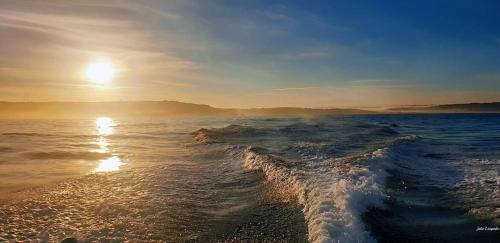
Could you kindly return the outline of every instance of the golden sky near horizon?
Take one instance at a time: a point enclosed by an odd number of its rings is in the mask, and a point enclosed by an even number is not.
[[[20,1],[2,0],[0,4],[0,100],[15,101],[104,101],[127,100],[172,100],[213,105],[217,107],[260,107],[283,106],[328,107],[371,107],[447,103],[500,101],[500,72],[494,57],[500,46],[500,40],[492,39],[492,48],[483,44],[457,43],[453,36],[442,37],[429,30],[418,35],[427,46],[413,40],[399,39],[406,34],[424,30],[409,19],[402,19],[405,25],[384,29],[387,23],[379,23],[380,32],[388,34],[369,33],[370,19],[348,22],[350,6],[336,6],[344,17],[337,19],[317,8],[295,4],[206,1],[63,1],[59,0],[39,1]],[[373,15],[382,14],[395,18],[391,13],[377,13],[383,10],[373,8]],[[392,37],[394,30],[400,37]]]

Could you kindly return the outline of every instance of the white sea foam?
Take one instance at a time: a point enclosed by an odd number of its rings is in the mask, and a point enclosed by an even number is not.
[[[446,192],[448,198],[436,200],[442,208],[447,201],[452,208],[466,208],[471,216],[484,220],[498,220],[498,157],[496,137],[468,133],[463,140],[449,145],[430,138],[450,139],[458,130],[441,133],[440,129],[448,128],[448,124],[432,128],[432,123],[416,124],[414,129],[401,124],[401,130],[415,131],[425,137],[421,142],[386,146],[395,140],[415,140],[415,136],[404,137],[393,128],[370,124],[332,121],[328,118],[315,118],[308,120],[286,118],[252,119],[245,118],[227,127],[222,126],[235,120],[207,121],[171,121],[164,123],[133,123],[116,127],[116,133],[108,136],[111,152],[120,154],[137,167],[107,174],[92,174],[15,195],[0,203],[0,241],[44,241],[57,242],[67,237],[74,237],[91,242],[106,241],[131,241],[135,242],[168,241],[245,241],[286,240],[294,242],[296,233],[303,237],[302,219],[295,219],[297,206],[289,213],[282,204],[268,206],[268,193],[276,193],[276,199],[293,199],[300,203],[307,222],[309,240],[313,242],[366,242],[375,241],[361,221],[363,213],[372,206],[383,207],[384,189],[387,169],[395,165],[401,179],[414,187],[411,196],[416,195],[417,203],[428,201],[429,188]],[[10,166],[3,173],[4,183],[0,190],[10,187],[9,180],[16,182],[26,178],[30,181],[42,176],[67,175],[80,165],[110,154],[97,153],[94,120],[87,127],[77,123],[48,122],[48,126],[30,125],[23,131],[23,123],[1,124],[0,165]],[[267,179],[261,192],[262,177],[242,170],[240,161],[226,154],[228,146],[242,158],[245,169],[260,171]],[[223,127],[216,129],[200,129],[192,134],[199,143],[192,144],[192,138],[187,133],[201,127]],[[37,170],[16,170],[23,173],[12,172],[9,168],[20,168],[29,165]],[[69,169],[53,172],[54,162],[58,162],[57,167]],[[224,235],[213,233],[218,227]],[[480,145],[473,139],[482,137]],[[47,168],[51,169],[45,174],[39,171]],[[362,154],[374,148],[384,148]],[[296,230],[289,225],[298,225]],[[423,222],[416,220],[416,226]]]
[[[383,205],[385,179],[387,174],[385,170],[391,166],[386,154],[388,149],[381,149],[355,157],[349,157],[327,160],[309,170],[304,170],[293,167],[286,166],[286,162],[279,158],[263,153],[258,149],[250,147],[244,151],[244,167],[250,170],[261,171],[269,181],[276,183],[277,187],[287,191],[297,198],[299,203],[303,206],[303,212],[308,224],[308,237],[311,242],[371,242],[375,241],[366,230],[360,217],[369,207],[374,206],[382,207]]]

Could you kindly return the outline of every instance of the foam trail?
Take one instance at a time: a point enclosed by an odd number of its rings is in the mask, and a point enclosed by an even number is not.
[[[380,149],[373,152],[354,157],[349,157],[323,161],[323,166],[318,166],[312,170],[302,170],[295,168],[288,168],[282,160],[276,157],[262,153],[258,149],[250,147],[244,151],[244,167],[250,170],[262,171],[268,180],[277,183],[284,190],[288,190],[298,198],[298,202],[303,206],[303,213],[308,223],[309,241],[314,242],[376,242],[366,231],[361,219],[362,213],[366,211],[369,206],[377,206],[381,207],[384,196],[384,189],[386,174],[385,169],[391,166],[387,161],[386,149]]]

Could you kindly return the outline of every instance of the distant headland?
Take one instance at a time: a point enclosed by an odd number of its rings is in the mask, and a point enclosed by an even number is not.
[[[0,118],[41,118],[48,117],[61,118],[107,116],[130,117],[151,117],[174,116],[303,116],[326,115],[341,115],[399,113],[500,113],[500,102],[484,103],[453,104],[429,106],[413,106],[392,108],[376,111],[357,109],[325,108],[309,108],[287,107],[263,108],[216,108],[208,105],[187,103],[175,101],[117,101],[115,102],[0,102]]]
[[[500,113],[500,102],[492,102],[488,103],[474,103],[454,104],[450,104],[427,106],[409,106],[405,107],[391,108],[387,109],[388,111],[395,112],[415,112],[422,113],[420,112],[431,113],[491,113]]]

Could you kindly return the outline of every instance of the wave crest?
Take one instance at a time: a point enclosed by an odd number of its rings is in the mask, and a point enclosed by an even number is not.
[[[383,206],[385,179],[387,174],[385,170],[392,165],[387,160],[386,149],[380,149],[359,156],[329,160],[325,160],[323,166],[319,166],[314,170],[301,170],[296,167],[286,166],[290,163],[278,157],[262,153],[266,150],[249,146],[244,152],[244,167],[249,170],[260,171],[265,175],[266,179],[275,183],[281,188],[295,196],[303,207],[303,213],[308,223],[309,241],[314,242],[329,242],[333,241],[348,242],[370,242],[375,241],[366,230],[361,219],[362,213],[366,211],[369,206]]]
[[[228,138],[236,136],[255,135],[257,129],[248,126],[236,125],[229,125],[222,128],[217,128],[209,129],[203,128],[199,129],[192,133],[196,141],[202,143],[207,143],[222,142],[223,138]]]
[[[203,128],[193,132],[196,140],[202,143],[227,143],[233,145],[230,154],[238,159],[243,158],[243,167],[248,170],[261,172],[272,187],[275,198],[287,200],[294,199],[302,206],[304,216],[307,222],[309,242],[375,242],[366,229],[361,216],[370,207],[383,207],[385,181],[388,174],[386,170],[395,166],[393,155],[398,153],[393,145],[400,142],[417,139],[416,135],[404,136],[389,127],[360,123],[327,124],[318,123],[294,123],[286,126],[262,127],[255,128],[246,126],[232,125],[221,128],[207,129]],[[362,125],[363,129],[358,128]]]

